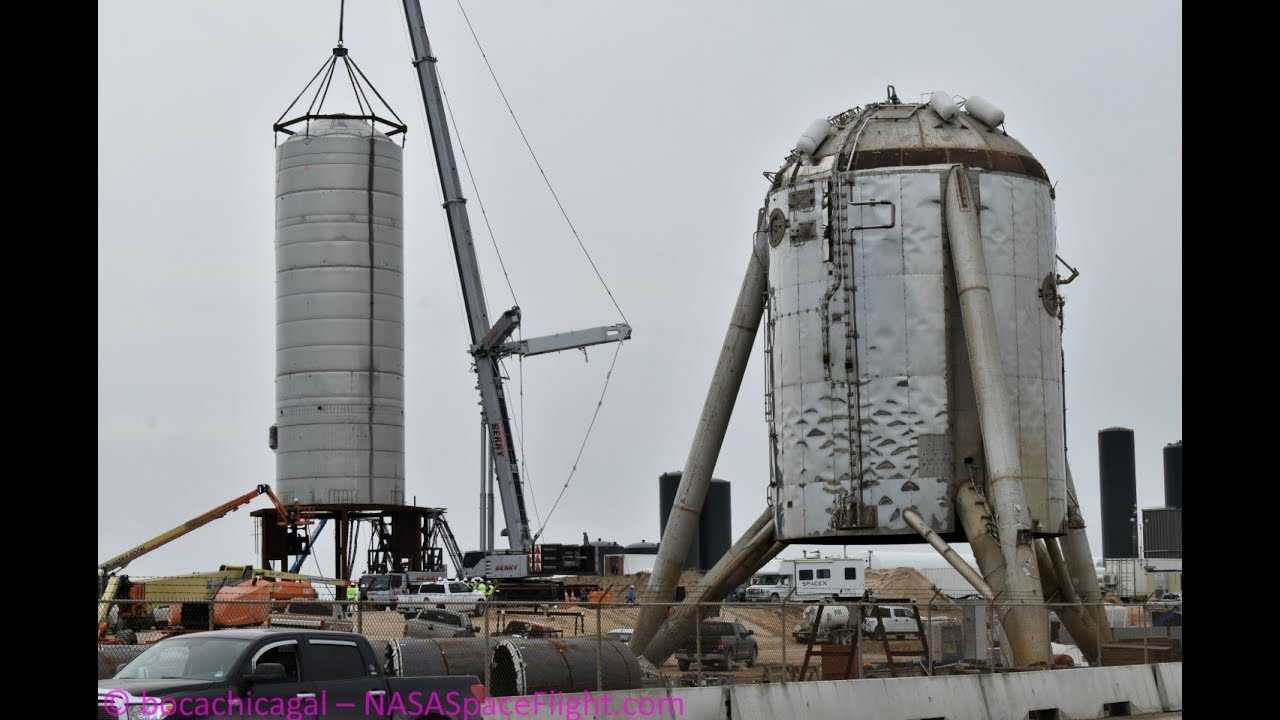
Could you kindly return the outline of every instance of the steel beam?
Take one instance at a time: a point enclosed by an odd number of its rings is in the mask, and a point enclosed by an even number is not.
[[[661,603],[670,601],[690,545],[698,529],[698,521],[764,310],[767,288],[768,255],[766,234],[758,228],[745,274],[716,365],[648,585],[643,597],[644,601]],[[650,605],[642,608],[632,641],[632,647],[647,647],[663,618],[665,607]]]
[[[981,432],[986,469],[986,513],[995,527],[1000,559],[998,567],[990,555],[975,553],[988,581],[994,588],[993,573],[1005,576],[999,600],[1015,664],[1023,667],[1050,664],[1047,617],[1033,544],[1022,473],[1017,426],[1011,413],[1007,387],[1003,369],[976,203],[967,173],[962,166],[954,166],[947,176],[945,217]]]

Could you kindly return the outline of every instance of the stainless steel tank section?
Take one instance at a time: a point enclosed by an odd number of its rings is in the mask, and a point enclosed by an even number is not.
[[[313,121],[277,147],[276,224],[277,305],[276,450],[277,471],[276,490],[283,501],[310,504],[404,504],[402,149],[364,121],[338,119]]]
[[[771,441],[771,487],[779,540],[818,543],[920,541],[902,517],[905,509],[914,508],[932,529],[951,539],[962,539],[954,510],[956,484],[972,480],[982,487],[984,464],[974,394],[944,226],[943,188],[948,169],[958,163],[968,168],[980,208],[979,218],[1008,394],[1013,405],[1032,532],[1041,536],[1065,533],[1066,500],[1061,352],[1052,189],[1042,167],[1017,141],[960,111],[947,122],[928,104],[875,104],[833,117],[831,134],[809,155],[794,154],[775,176],[762,211],[769,236],[769,309],[766,325],[767,416]]]

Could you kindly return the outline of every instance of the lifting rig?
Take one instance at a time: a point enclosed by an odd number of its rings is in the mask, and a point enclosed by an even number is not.
[[[99,595],[98,622],[100,626],[106,622],[110,609],[111,601],[115,600],[121,586],[123,577],[117,573],[134,560],[153,551],[242,507],[260,495],[267,495],[273,503],[278,522],[284,526],[294,526],[302,523],[296,510],[285,506],[267,484],[259,484],[254,489],[213,508],[185,522],[99,564]]]
[[[508,356],[532,356],[628,340],[632,329],[624,323],[514,341],[509,340],[521,323],[520,307],[512,307],[490,324],[473,238],[452,145],[440,83],[436,69],[437,58],[432,55],[419,0],[403,0],[412,47],[413,63],[422,94],[462,291],[471,340],[470,348],[480,394],[484,434],[482,449],[488,451],[491,461],[486,463],[482,453],[481,534],[485,551],[493,551],[493,509],[491,484],[495,476],[500,491],[508,543],[512,551],[527,552],[533,544],[516,453],[512,441],[511,424],[499,361]]]

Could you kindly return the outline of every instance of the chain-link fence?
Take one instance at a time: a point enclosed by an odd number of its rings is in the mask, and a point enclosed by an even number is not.
[[[495,692],[521,692],[539,683],[594,689],[771,682],[791,680],[978,673],[1017,670],[997,619],[1010,607],[936,596],[929,602],[728,602],[699,605],[703,619],[658,666],[639,660],[628,645],[644,606],[660,603],[543,602],[428,602],[397,606],[326,600],[260,601],[232,600],[123,600],[99,603],[99,676],[104,679],[151,644],[171,635],[231,628],[322,629],[365,634],[392,674],[475,674]],[[1122,665],[1181,660],[1181,610],[1157,605],[1049,606],[1053,666]],[[1070,627],[1097,635],[1079,640],[1070,637]],[[1111,636],[1106,638],[1096,620],[1105,617]],[[1069,621],[1087,615],[1087,624]],[[542,657],[548,646],[557,651]]]
[[[496,694],[532,692],[538,687],[561,690],[693,685],[1017,671],[997,618],[1010,607],[937,595],[927,603],[884,599],[871,602],[730,602],[701,605],[703,619],[657,667],[633,653],[628,646],[646,603],[541,602],[427,602],[394,606],[327,600],[121,600],[99,603],[99,677],[108,677],[149,645],[172,635],[224,628],[320,629],[356,632],[368,637],[392,674],[475,674]],[[1149,604],[1049,605],[1052,664],[1056,667],[1150,663],[1182,659],[1181,610]],[[1093,638],[1071,638],[1070,627],[1094,633]],[[1106,637],[1096,618],[1105,618],[1111,637]]]

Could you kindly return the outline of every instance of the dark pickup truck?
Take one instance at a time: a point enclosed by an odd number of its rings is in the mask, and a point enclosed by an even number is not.
[[[119,670],[113,678],[98,681],[98,718],[170,718],[250,717],[289,720],[321,718],[451,718],[478,717],[486,695],[484,687],[475,676],[388,677],[378,655],[364,635],[333,631],[255,628],[194,633],[161,640]]]
[[[704,666],[719,665],[728,671],[735,661],[740,661],[753,668],[758,658],[758,647],[752,631],[744,628],[740,623],[725,621],[704,621],[700,625],[698,632],[690,637],[675,653],[678,666],[681,671],[687,671],[694,660],[700,661]],[[697,647],[700,639],[701,646]]]
[[[405,613],[406,620],[404,636],[408,638],[427,639],[477,637],[477,629],[466,615],[458,611],[434,609],[424,609]]]

